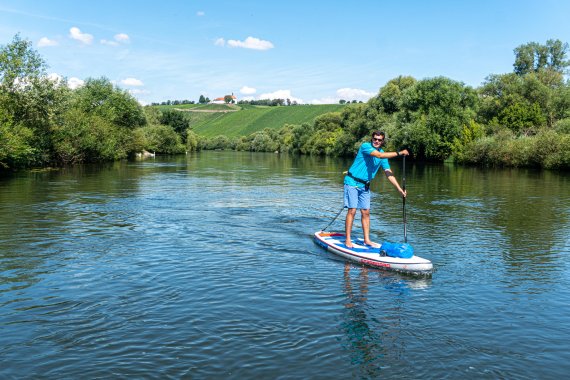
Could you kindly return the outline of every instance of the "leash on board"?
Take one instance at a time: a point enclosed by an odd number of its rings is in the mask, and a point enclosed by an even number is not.
[[[328,227],[330,227],[342,212],[343,211],[345,207],[343,206],[332,220],[326,227],[321,230],[322,231],[324,232]]]

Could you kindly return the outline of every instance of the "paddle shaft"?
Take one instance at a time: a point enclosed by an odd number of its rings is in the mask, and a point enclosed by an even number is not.
[[[406,198],[404,195],[403,200],[403,214],[404,234],[404,242],[407,243],[407,230],[406,209]],[[406,189],[406,184],[405,169],[406,157],[404,154],[403,159],[403,172],[402,183],[402,187],[405,192]]]

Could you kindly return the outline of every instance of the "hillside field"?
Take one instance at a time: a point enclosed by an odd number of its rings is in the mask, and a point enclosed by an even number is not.
[[[167,106],[155,106],[161,110],[170,109],[184,111],[189,119],[192,130],[200,136],[211,137],[221,135],[232,137],[245,136],[265,128],[278,129],[285,124],[294,124],[298,125],[307,122],[311,122],[318,116],[325,113],[338,111],[342,110],[345,105],[336,104],[318,105],[274,106],[226,105],[209,104],[205,105],[195,104]]]

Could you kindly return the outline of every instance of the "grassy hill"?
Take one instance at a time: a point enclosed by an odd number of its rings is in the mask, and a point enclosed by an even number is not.
[[[185,111],[193,131],[202,136],[209,137],[220,135],[231,137],[244,136],[266,128],[279,129],[285,124],[301,124],[305,122],[311,122],[318,116],[325,113],[339,111],[346,106],[338,104],[316,105],[278,106],[273,107],[265,106],[210,104],[206,105],[194,104],[173,106],[157,106],[160,110],[171,109]]]

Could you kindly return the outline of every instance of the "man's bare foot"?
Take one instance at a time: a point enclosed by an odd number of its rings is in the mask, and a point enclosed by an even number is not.
[[[348,248],[353,248],[353,245],[351,241],[345,241],[345,246]]]
[[[380,245],[369,240],[368,241],[364,241],[364,244],[370,246],[374,248],[379,248],[380,246]]]

